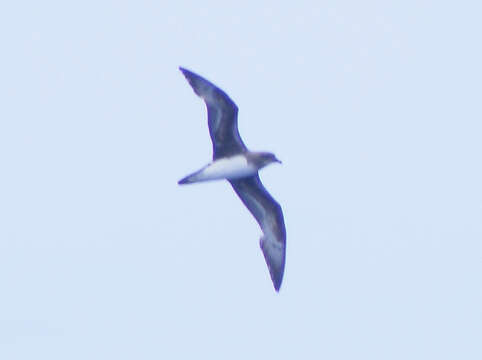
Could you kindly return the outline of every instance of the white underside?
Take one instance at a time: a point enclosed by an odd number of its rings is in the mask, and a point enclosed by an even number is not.
[[[195,181],[205,181],[223,179],[233,180],[254,175],[258,171],[254,166],[249,165],[245,157],[241,155],[237,155],[232,157],[219,159],[209,164],[200,171],[196,176]]]

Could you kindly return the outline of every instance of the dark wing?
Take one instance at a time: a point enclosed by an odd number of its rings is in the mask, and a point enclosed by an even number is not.
[[[226,93],[207,80],[196,74],[181,67],[179,68],[190,84],[197,95],[204,99],[207,107],[208,115],[208,122],[209,130],[213,145],[213,159],[228,157],[248,150],[241,139],[238,131],[237,120],[238,109],[235,103],[230,99]]]
[[[276,291],[279,291],[283,277],[285,263],[286,241],[286,232],[282,210],[280,206],[267,191],[262,184],[258,174],[254,176],[230,181],[233,188],[242,201],[258,222],[263,232],[263,235],[260,240],[260,245],[264,255]]]

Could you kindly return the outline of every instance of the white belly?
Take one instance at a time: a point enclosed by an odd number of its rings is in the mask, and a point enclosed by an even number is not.
[[[257,170],[254,166],[249,165],[245,157],[241,155],[237,155],[232,157],[219,159],[207,165],[201,172],[198,176],[198,181],[203,181],[219,179],[236,179],[251,176],[256,174]]]

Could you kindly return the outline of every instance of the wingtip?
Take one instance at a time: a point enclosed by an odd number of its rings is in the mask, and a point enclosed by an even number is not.
[[[273,246],[265,236],[260,237],[260,246],[262,250],[269,272],[272,282],[276,292],[279,292],[283,279],[284,274],[285,260],[285,245],[279,246],[280,245]]]
[[[195,75],[193,72],[181,66],[179,66],[179,69],[185,77],[191,77]]]
[[[183,67],[179,66],[179,69],[186,79],[189,80],[192,76],[192,72]]]
[[[279,293],[281,287],[283,275],[283,273],[278,273],[276,277],[274,274],[271,274],[273,285],[276,292]]]
[[[202,91],[206,84],[210,84],[209,82],[195,73],[187,69],[180,66],[179,69],[182,73],[197,95],[202,97]]]

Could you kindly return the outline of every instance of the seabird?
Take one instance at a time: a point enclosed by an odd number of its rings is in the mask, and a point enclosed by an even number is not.
[[[286,232],[282,210],[280,206],[267,191],[261,182],[258,171],[262,168],[272,163],[281,163],[274,154],[267,152],[252,152],[247,149],[238,132],[237,121],[238,108],[225,92],[204,78],[186,69],[179,67],[196,94],[203,99],[206,104],[208,116],[208,125],[213,147],[213,161],[197,171],[181,179],[178,184],[190,184],[210,180],[225,179],[229,181],[237,195],[255,218],[262,230],[263,234],[260,239],[260,245],[266,261],[275,290],[279,291],[282,282],[285,264],[286,242]]]

